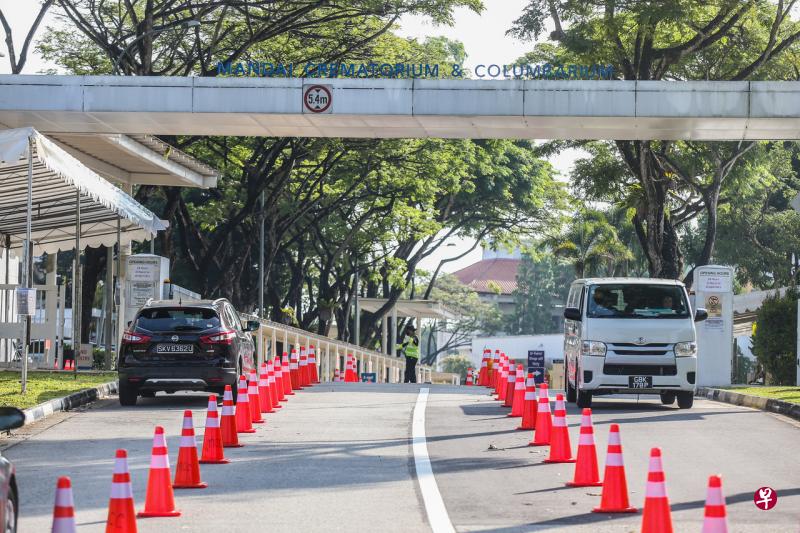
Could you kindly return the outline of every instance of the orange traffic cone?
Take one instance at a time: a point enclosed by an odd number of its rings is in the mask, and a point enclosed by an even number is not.
[[[252,422],[251,413],[249,405],[249,400],[247,383],[244,375],[241,375],[239,381],[237,391],[237,398],[235,407],[236,433],[254,433],[255,431],[252,426]]]
[[[467,371],[466,380],[465,386],[473,386],[473,370],[470,366]]]
[[[491,377],[491,386],[497,386],[497,381],[499,377],[499,373],[497,372],[498,368],[498,364],[501,358],[500,354],[500,350],[496,349],[491,362],[491,369],[490,373]]]
[[[200,470],[197,452],[197,447],[193,425],[192,410],[185,410],[184,414],[178,459],[176,469],[173,485],[173,488],[179,489],[198,488],[206,488],[208,485],[200,480]]]
[[[230,448],[244,446],[238,440],[238,436],[236,426],[235,408],[233,403],[232,390],[230,385],[226,385],[224,392],[221,421],[221,430],[223,447]]]
[[[591,409],[583,408],[578,447],[576,467],[572,481],[565,483],[569,486],[579,487],[590,486],[602,486],[599,476],[598,466],[592,421],[591,416]]]
[[[516,384],[516,373],[517,371],[515,361],[509,359],[508,365],[508,369],[506,381],[503,407],[513,407],[514,391]]]
[[[279,397],[279,402],[286,402],[287,400],[285,392],[286,388],[284,383],[283,374],[283,367],[282,363],[280,359],[276,357],[273,361],[273,365],[275,370],[276,390]]]
[[[58,478],[54,505],[52,526],[51,533],[76,533],[76,528],[74,513],[74,505],[70,477],[63,476]]]
[[[170,480],[171,476],[167,446],[163,428],[157,425],[155,430],[150,468],[144,510],[138,513],[137,517],[169,517],[180,516],[181,512],[175,509],[173,489]]]
[[[593,509],[593,512],[602,513],[634,513],[638,511],[629,504],[628,491],[624,467],[621,442],[618,424],[611,424],[610,429],[604,475],[602,488],[601,503],[599,507]]]
[[[340,380],[340,372],[338,368],[335,368],[334,371],[334,376],[333,381],[335,382],[339,382]]]
[[[519,430],[530,430],[535,429],[535,423],[537,411],[537,400],[536,395],[535,380],[532,373],[528,373],[526,380],[526,387],[523,399],[523,410],[522,421],[519,427],[516,428]]]
[[[478,375],[478,386],[487,386],[488,381],[487,377],[488,369],[488,358],[486,354],[490,352],[488,349],[484,349],[481,364]]]
[[[533,440],[529,444],[529,446],[549,446],[552,426],[552,418],[550,408],[550,402],[548,392],[548,387],[546,383],[541,383],[539,390],[539,396],[534,436]]]
[[[661,457],[661,449],[656,447],[651,449],[649,468],[645,493],[645,502],[644,506],[641,533],[673,533],[669,501],[667,497],[665,479]]]
[[[271,403],[273,409],[279,409],[283,407],[280,404],[280,397],[277,386],[277,381],[275,375],[274,362],[275,361],[271,360],[267,362],[267,369],[269,392]]]
[[[119,448],[116,452],[115,464],[112,479],[112,483],[106,528],[106,533],[136,533],[137,529],[133,495],[127,460],[127,451]]]
[[[292,382],[290,370],[290,360],[287,352],[283,352],[283,355],[281,363],[281,376],[282,378],[284,395],[289,396],[294,395],[293,389],[295,388]]]
[[[250,370],[247,386],[248,401],[250,412],[251,423],[264,423],[265,421],[261,415],[260,400],[258,386],[258,379],[255,370]]]
[[[312,384],[316,384],[320,383],[318,370],[317,365],[315,347],[314,345],[310,345],[309,352],[309,364],[311,380]]]
[[[508,361],[504,354],[503,354],[498,364],[499,364],[498,373],[499,371],[498,380],[495,389],[495,400],[505,401],[506,397],[507,383],[509,371]]]
[[[516,371],[516,380],[513,392],[512,412],[506,416],[513,417],[522,417],[524,404],[525,390],[525,379],[523,367],[520,363]]]
[[[302,388],[300,381],[299,370],[299,360],[297,350],[292,347],[289,362],[289,366],[290,374],[291,386],[293,390],[298,390]]]
[[[258,386],[257,386],[259,402],[259,408],[262,413],[272,413],[273,411],[269,387],[268,372],[266,363],[262,363],[258,377]]]
[[[299,359],[299,378],[301,387],[306,387],[310,386],[310,370],[308,366],[308,358],[307,351],[306,347],[301,347]]]
[[[217,408],[217,395],[211,394],[208,401],[208,405],[201,458],[199,462],[202,464],[225,464],[231,462],[224,457],[223,440]],[[236,436],[234,427],[234,436]]]
[[[705,506],[703,527],[701,533],[728,533],[728,526],[727,522],[725,500],[721,486],[721,477],[718,475],[709,476],[707,495]]]
[[[572,463],[576,461],[571,454],[571,448],[567,423],[564,398],[562,394],[557,394],[553,422],[550,439],[550,453],[548,458],[543,462],[550,463]]]

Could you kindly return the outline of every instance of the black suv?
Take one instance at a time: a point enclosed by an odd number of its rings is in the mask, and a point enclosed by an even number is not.
[[[258,329],[260,323],[251,320],[244,327],[233,307],[225,298],[212,301],[194,301],[186,304],[173,301],[149,301],[138,313],[123,336],[118,357],[119,391],[120,403],[125,406],[135,405],[138,396],[153,397],[157,391],[175,392],[179,390],[210,391],[222,395],[225,385],[235,386],[239,375],[254,368],[254,343],[250,332]]]

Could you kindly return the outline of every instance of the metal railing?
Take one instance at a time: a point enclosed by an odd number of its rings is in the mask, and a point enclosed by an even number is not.
[[[321,382],[333,382],[335,368],[343,373],[345,369],[345,357],[351,353],[357,362],[359,375],[363,373],[375,373],[377,381],[383,383],[402,383],[405,369],[404,359],[387,355],[379,352],[282,324],[263,319],[253,315],[241,313],[240,317],[247,321],[257,321],[261,324],[259,330],[254,332],[257,339],[258,363],[278,356],[278,343],[283,351],[289,352],[291,348],[314,346]],[[417,382],[432,382],[434,369],[427,365],[416,365]],[[452,384],[459,385],[459,376],[451,373]]]

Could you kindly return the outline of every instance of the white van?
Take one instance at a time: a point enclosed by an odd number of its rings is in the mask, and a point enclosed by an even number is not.
[[[705,309],[697,309],[693,314],[685,287],[680,281],[648,278],[595,278],[575,280],[571,285],[565,309],[565,387],[567,399],[581,407],[591,407],[592,395],[621,393],[642,394],[660,393],[662,403],[672,405],[677,397],[679,408],[691,408],[695,389],[697,360],[697,348],[694,322],[705,320],[707,316]]]

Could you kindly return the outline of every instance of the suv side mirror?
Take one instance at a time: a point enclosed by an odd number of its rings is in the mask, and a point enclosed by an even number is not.
[[[13,407],[0,407],[0,431],[5,431],[21,427],[25,422],[25,416],[24,412],[17,408]]]
[[[249,320],[248,322],[247,320],[245,331],[251,332],[252,331],[257,331],[260,327],[260,323],[259,321]]]
[[[582,319],[581,313],[580,309],[572,307],[566,307],[563,313],[565,319],[577,321],[581,321]]]
[[[695,310],[694,322],[700,322],[705,320],[708,318],[708,314],[706,310],[707,309],[699,308]]]

